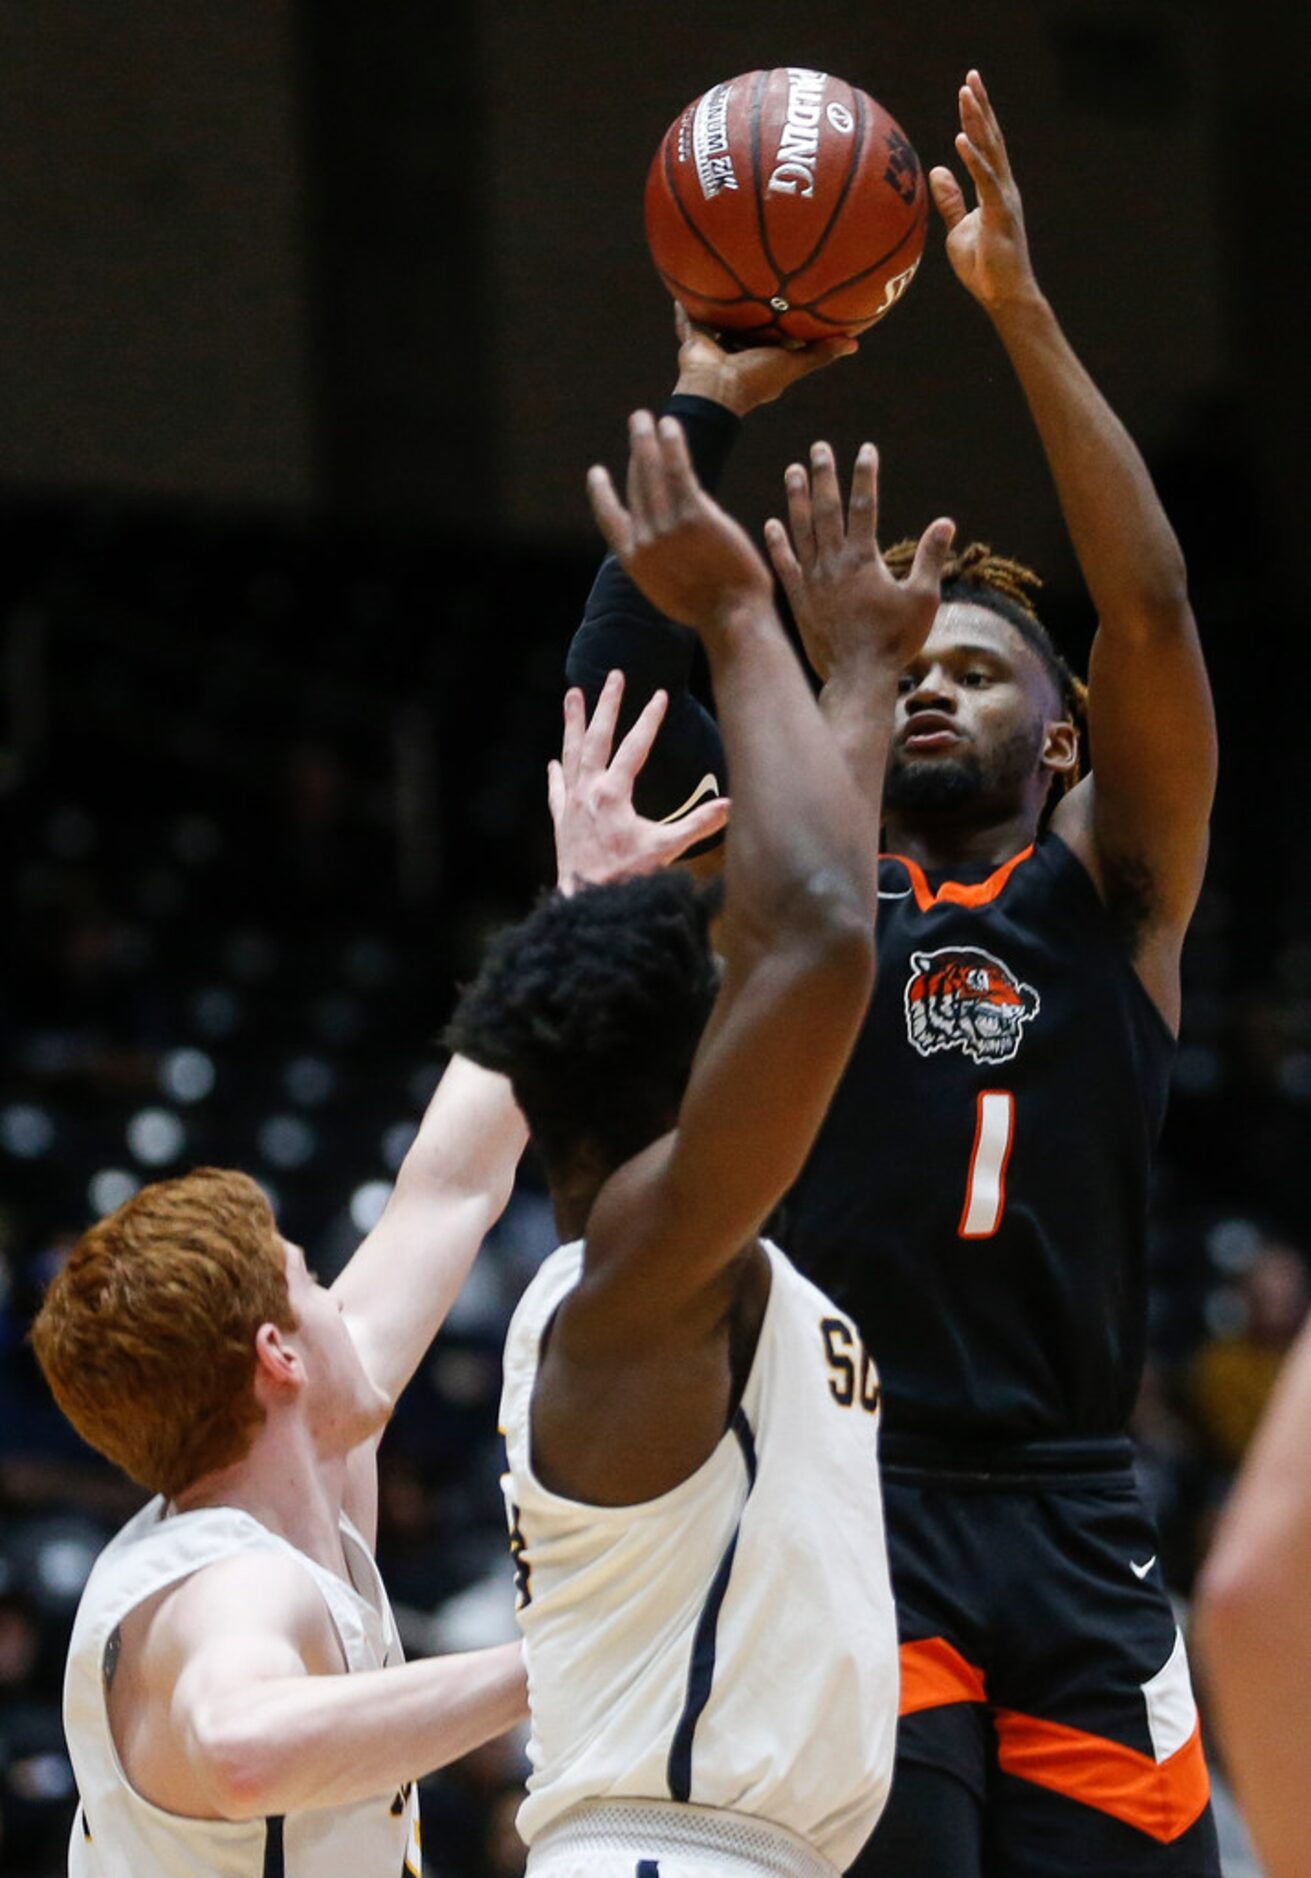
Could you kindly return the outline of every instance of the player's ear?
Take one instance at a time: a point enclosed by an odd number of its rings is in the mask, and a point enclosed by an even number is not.
[[[1047,723],[1046,727],[1041,761],[1044,768],[1053,773],[1065,774],[1076,768],[1079,760],[1079,734],[1076,726],[1068,718]]]
[[[275,1392],[296,1391],[305,1383],[306,1374],[301,1357],[287,1340],[286,1335],[277,1325],[267,1321],[259,1327],[255,1337],[256,1382],[257,1394],[262,1386]]]

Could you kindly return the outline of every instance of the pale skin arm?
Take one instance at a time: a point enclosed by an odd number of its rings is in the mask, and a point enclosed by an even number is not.
[[[507,1204],[528,1133],[505,1078],[456,1055],[438,1086],[382,1218],[332,1287],[341,1302],[367,1373],[393,1402],[409,1381],[460,1292],[482,1241]],[[624,878],[668,864],[725,825],[730,805],[723,799],[705,804],[669,827],[638,816],[632,805],[633,784],[651,749],[668,701],[662,691],[651,698],[612,758],[611,747],[623,694],[623,675],[612,673],[588,726],[581,691],[565,696],[562,754],[548,769],[548,792],[555,831],[561,890]],[[365,1495],[353,1494],[351,1512],[361,1523]]]
[[[1307,1758],[1311,1735],[1311,1469],[1306,1434],[1311,1427],[1311,1326],[1291,1354],[1232,1495],[1201,1578],[1195,1610],[1195,1636],[1206,1672],[1226,1764],[1268,1878],[1300,1878],[1306,1869],[1308,1831]]]
[[[1137,447],[1076,356],[1038,286],[1028,254],[1021,201],[996,115],[980,75],[972,70],[959,94],[961,130],[955,145],[976,192],[976,206],[968,209],[957,179],[943,166],[930,173],[933,196],[946,225],[948,254],[957,276],[989,315],[1014,368],[1042,442],[1071,539],[1099,620],[1090,663],[1089,717],[1097,772],[1059,805],[1051,825],[1078,853],[1109,901],[1127,889],[1139,916],[1138,970],[1169,1022],[1178,1026],[1178,954],[1201,885],[1217,765],[1214,712],[1179,546]]]
[[[164,1601],[135,1654],[133,1672],[148,1699],[135,1705],[142,1719],[118,1742],[130,1779],[148,1800],[189,1817],[239,1820],[365,1800],[447,1764],[526,1718],[526,1682],[518,1643],[353,1675],[330,1673],[343,1667],[321,1595],[295,1561],[263,1552],[246,1554],[199,1572]]]

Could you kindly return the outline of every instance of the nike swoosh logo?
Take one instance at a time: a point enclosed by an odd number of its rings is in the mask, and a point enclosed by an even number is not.
[[[897,899],[909,897],[913,889],[908,889],[896,892],[880,889],[877,896],[881,899]]]
[[[706,798],[717,799],[720,793],[716,775],[712,772],[705,774],[684,803],[661,818],[662,824],[669,824],[682,818]]]
[[[1156,1563],[1156,1555],[1152,1555],[1145,1563],[1140,1564],[1132,1560],[1130,1562],[1131,1569],[1139,1580],[1144,1579]]]

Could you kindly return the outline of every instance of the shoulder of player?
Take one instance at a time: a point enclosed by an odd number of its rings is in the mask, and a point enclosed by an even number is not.
[[[244,1550],[204,1566],[158,1596],[147,1611],[140,1645],[160,1662],[176,1666],[202,1646],[211,1647],[224,1639],[273,1638],[290,1645],[308,1663],[331,1654],[332,1625],[325,1601],[310,1571],[292,1552],[274,1545]]]

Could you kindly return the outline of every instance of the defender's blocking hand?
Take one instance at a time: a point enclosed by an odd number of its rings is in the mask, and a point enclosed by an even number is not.
[[[598,465],[589,470],[588,488],[596,520],[608,544],[647,599],[667,617],[704,634],[718,630],[738,611],[774,611],[769,571],[744,530],[703,491],[692,467],[682,427],[675,418],[665,417],[656,425],[649,411],[637,411],[629,420],[630,452],[625,504],[617,495],[608,472]]]
[[[726,797],[704,803],[670,824],[639,816],[633,804],[633,786],[652,748],[667,707],[667,694],[659,689],[652,696],[611,758],[611,751],[624,690],[623,673],[611,671],[588,724],[582,690],[573,687],[564,699],[564,730],[561,757],[548,765],[548,797],[555,834],[559,887],[567,895],[580,885],[612,882],[653,871],[670,863],[726,825],[731,807]]]
[[[899,582],[889,571],[878,548],[878,452],[870,442],[861,446],[852,475],[850,502],[844,523],[841,489],[831,446],[818,441],[811,449],[810,473],[800,463],[789,466],[785,476],[790,534],[776,518],[766,522],[766,541],[773,564],[793,611],[808,659],[822,681],[869,657],[899,669],[914,657],[929,634],[939,602],[941,577],[954,534],[954,523],[944,517],[932,523],[921,537],[908,579]]]

